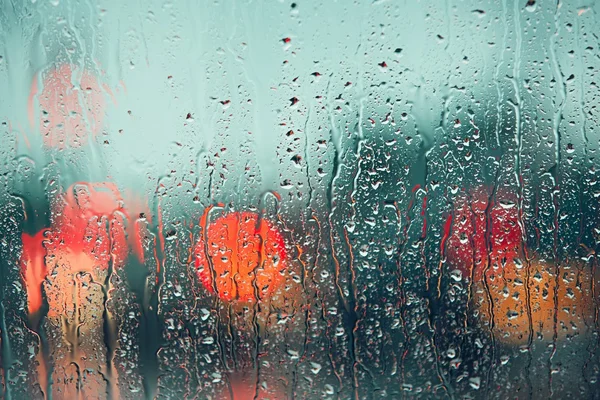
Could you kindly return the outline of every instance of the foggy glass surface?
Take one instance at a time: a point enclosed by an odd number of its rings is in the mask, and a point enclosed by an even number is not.
[[[286,0],[148,1],[2,0],[0,4],[0,395],[7,399],[375,399],[600,398],[599,298],[600,188],[598,184],[598,70],[600,66],[598,4],[592,1],[338,1]]]

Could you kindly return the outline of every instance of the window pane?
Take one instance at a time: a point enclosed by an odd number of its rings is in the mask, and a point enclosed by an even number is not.
[[[598,398],[600,369],[597,246],[600,236],[600,190],[597,186],[598,118],[598,5],[578,0],[552,3],[531,0],[418,2],[370,1],[144,1],[6,0],[0,4],[0,344],[0,387],[4,398],[166,399],[579,398]]]

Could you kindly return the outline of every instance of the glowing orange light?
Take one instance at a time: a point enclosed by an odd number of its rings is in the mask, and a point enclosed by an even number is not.
[[[255,375],[247,372],[238,372],[230,375],[228,383],[221,388],[218,392],[216,399],[223,400],[252,400],[256,398],[259,399],[282,400],[289,397],[280,390],[273,390],[272,388],[266,389],[260,385],[257,388],[257,383]]]
[[[105,110],[105,97],[102,91],[108,92],[107,88],[101,88],[97,78],[88,71],[72,64],[62,64],[44,73],[41,93],[37,75],[33,80],[29,98],[29,117],[31,125],[35,126],[35,119],[34,100],[38,101],[40,114],[39,118],[41,133],[46,146],[61,149],[68,147],[78,147],[87,142],[89,133],[93,136],[97,135],[102,126]]]
[[[152,224],[152,217],[150,214],[148,206],[144,201],[135,194],[131,193],[126,193],[127,201],[127,209],[131,211],[128,217],[131,228],[128,233],[128,244],[130,249],[141,264],[145,264],[144,238],[149,235],[148,226]]]
[[[571,262],[560,265],[557,274],[556,263],[535,257],[529,262],[524,258],[522,229],[519,220],[516,195],[501,189],[492,196],[491,188],[481,187],[471,192],[470,200],[465,197],[458,200],[446,230],[453,230],[447,233],[446,254],[449,262],[462,277],[472,281],[474,311],[481,325],[493,325],[495,337],[502,343],[510,345],[523,345],[528,343],[530,331],[535,339],[551,340],[555,337],[559,339],[577,335],[593,319],[594,305],[591,282],[593,278],[590,269]]]
[[[200,239],[195,248],[195,263],[200,280],[209,291],[216,292],[221,299],[228,301],[236,301],[240,303],[251,303],[271,296],[284,280],[283,272],[286,267],[286,252],[283,237],[274,225],[253,212],[233,212],[225,215],[206,225],[207,210],[202,219],[201,226],[207,226],[207,230]]]
[[[527,267],[518,268],[513,264],[503,270],[487,273],[489,292],[489,298],[482,286],[478,286],[474,299],[476,310],[480,313],[479,318],[484,325],[491,321],[490,310],[494,313],[494,334],[501,342],[512,345],[524,345],[528,343],[530,330],[534,340],[552,341],[555,336],[559,340],[580,335],[587,326],[594,326],[594,303],[591,288],[592,272],[584,266],[580,269],[572,264],[558,267],[558,277],[554,265],[536,261],[529,266],[529,278],[527,278]]]

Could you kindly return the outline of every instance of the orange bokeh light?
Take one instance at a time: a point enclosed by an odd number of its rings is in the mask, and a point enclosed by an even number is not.
[[[480,323],[488,326],[492,320],[489,312],[493,310],[494,335],[500,342],[511,345],[524,345],[528,343],[530,331],[534,340],[552,341],[555,336],[559,340],[580,335],[589,326],[594,326],[594,310],[595,306],[591,286],[592,274],[590,269],[584,266],[580,270],[577,266],[568,264],[559,267],[557,272],[554,265],[535,260],[529,267],[517,268],[513,262],[502,270],[490,271],[486,274],[489,291],[489,298],[483,285],[477,285],[474,300]],[[529,278],[526,274],[529,269]]]
[[[472,282],[472,307],[481,326],[493,326],[493,333],[500,342],[509,345],[524,345],[528,343],[530,331],[534,339],[546,340],[561,339],[579,334],[587,324],[593,323],[594,305],[591,282],[594,278],[590,269],[573,262],[556,265],[556,261],[546,261],[534,256],[529,262],[525,259],[522,228],[519,222],[519,214],[516,195],[500,188],[493,196],[491,188],[479,187],[457,201],[452,215],[446,227],[448,237],[445,249],[449,264],[465,278]]]
[[[247,400],[260,399],[279,400],[288,399],[287,395],[277,388],[271,388],[267,389],[261,385],[257,385],[256,376],[248,371],[243,371],[229,374],[228,382],[221,387],[217,392],[215,400]]]
[[[77,148],[86,143],[89,135],[96,136],[102,127],[106,105],[104,92],[108,92],[107,88],[102,87],[95,76],[87,70],[72,64],[61,64],[43,73],[41,89],[37,75],[33,78],[29,99],[28,109],[30,123],[33,127],[36,122],[36,111],[34,105],[36,98],[39,106],[39,115],[38,119],[44,143],[47,147],[62,149],[69,147]]]
[[[47,271],[45,263],[45,250],[42,243],[44,239],[45,230],[41,230],[36,234],[32,236],[23,232],[22,236],[23,252],[21,259],[21,267],[28,296],[28,313],[31,315],[39,311],[42,305],[42,285],[46,277]]]
[[[202,218],[201,225],[207,228],[195,247],[195,262],[198,276],[205,287],[212,293],[216,292],[222,300],[248,304],[271,296],[284,282],[283,272],[286,268],[287,256],[283,236],[273,224],[253,212],[232,212],[221,217],[210,223],[206,223],[208,209]]]

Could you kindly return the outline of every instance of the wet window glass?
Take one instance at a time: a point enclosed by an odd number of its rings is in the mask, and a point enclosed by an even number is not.
[[[0,4],[0,392],[5,399],[489,399],[599,398],[600,273],[596,254],[600,242],[599,125],[599,5],[593,1],[475,0],[413,1],[220,0],[216,1],[4,0]]]

